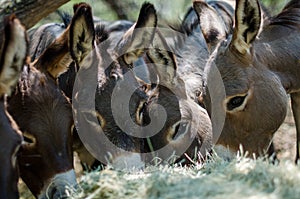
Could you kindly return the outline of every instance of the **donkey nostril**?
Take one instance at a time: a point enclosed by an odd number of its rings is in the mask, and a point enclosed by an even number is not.
[[[143,125],[144,121],[144,114],[146,110],[147,104],[147,102],[143,102],[145,101],[141,102],[140,103],[137,109],[136,114],[136,121],[139,125]]]
[[[96,116],[99,123],[102,129],[104,129],[106,125],[106,121],[102,116],[100,113],[96,112]]]
[[[50,190],[50,193],[48,193],[49,198],[58,198],[59,196],[58,190],[54,187]]]

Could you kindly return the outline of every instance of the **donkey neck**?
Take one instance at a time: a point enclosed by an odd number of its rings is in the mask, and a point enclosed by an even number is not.
[[[299,13],[300,9],[300,5],[298,0],[291,0],[280,13],[276,16],[270,19],[270,23],[265,26],[257,41],[254,44],[255,53],[259,61],[268,67],[268,68],[279,76],[283,85],[288,93],[294,92],[300,90],[300,80],[299,82],[300,74],[300,50],[300,36],[299,32],[300,24],[300,17]]]
[[[289,32],[291,34],[284,36],[280,37],[278,36],[268,37],[269,34],[271,34],[271,31],[277,31],[271,27],[264,32],[263,32],[260,39],[255,42],[253,46],[255,51],[255,55],[259,61],[265,65],[268,69],[277,74],[281,81],[284,87],[288,93],[296,91],[300,89],[300,60],[300,42],[300,38],[299,31],[294,30]]]

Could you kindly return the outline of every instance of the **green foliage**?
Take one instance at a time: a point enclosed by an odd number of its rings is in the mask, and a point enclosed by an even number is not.
[[[279,13],[284,6],[285,5],[290,1],[286,0],[261,0],[261,1],[265,7],[269,10],[270,14],[274,15],[275,14]]]
[[[192,4],[192,0],[174,0],[170,1],[154,0],[147,0],[154,4],[158,12],[159,17],[172,23],[182,19],[187,10]],[[105,0],[71,0],[70,2],[62,6],[60,9],[61,10],[71,14],[73,13],[73,4],[81,2],[85,2],[89,3],[92,7],[94,16],[106,20],[112,21],[118,19],[117,13],[111,9]],[[145,0],[123,0],[118,2],[118,3],[124,7],[124,11],[128,17],[129,20],[135,21],[138,16],[139,10],[141,6]],[[268,9],[271,15],[278,13],[289,0],[260,0],[263,5]],[[37,26],[45,23],[54,22],[61,22],[61,20],[56,13],[50,15],[39,23]]]

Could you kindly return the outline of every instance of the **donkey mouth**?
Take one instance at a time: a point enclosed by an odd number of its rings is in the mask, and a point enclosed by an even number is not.
[[[69,198],[71,193],[76,191],[76,190],[78,186],[76,179],[75,171],[72,169],[70,170],[56,175],[51,179],[49,181],[43,188],[43,189],[38,197],[38,199],[46,199],[53,198],[51,199],[65,198]]]

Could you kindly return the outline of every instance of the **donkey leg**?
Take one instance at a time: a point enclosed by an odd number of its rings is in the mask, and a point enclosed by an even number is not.
[[[296,92],[298,93],[292,93],[291,95],[292,109],[295,122],[297,135],[296,140],[296,160],[295,158],[296,164],[299,159],[300,161],[300,92]]]
[[[279,160],[277,156],[277,153],[274,146],[274,143],[273,140],[270,144],[270,145],[267,151],[268,156],[271,163],[275,164],[275,162]]]

